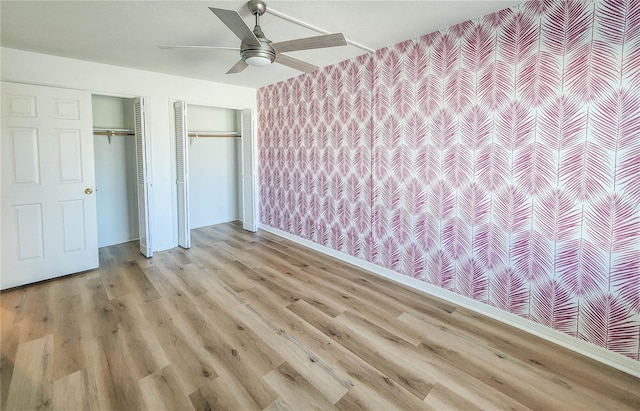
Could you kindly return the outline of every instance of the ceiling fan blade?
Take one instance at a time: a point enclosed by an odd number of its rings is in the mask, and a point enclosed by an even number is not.
[[[228,70],[226,74],[233,74],[242,72],[242,71],[248,67],[248,64],[243,60],[239,60],[235,65]]]
[[[342,33],[335,33],[331,34],[317,36],[292,40],[274,43],[270,44],[278,53],[286,52],[330,47],[343,46],[347,45],[346,39]]]
[[[312,64],[296,58],[283,54],[277,53],[275,62],[279,63],[294,69],[305,72],[309,73],[314,71],[319,68]]]
[[[201,50],[225,50],[240,51],[240,48],[234,47],[219,47],[215,46],[193,45],[158,45],[157,47],[161,49],[178,49]]]
[[[258,39],[251,29],[247,25],[241,17],[236,11],[209,7],[210,10],[242,41],[253,46],[259,47],[260,43]]]

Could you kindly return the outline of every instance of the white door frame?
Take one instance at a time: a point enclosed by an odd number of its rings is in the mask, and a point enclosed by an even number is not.
[[[180,233],[180,220],[178,203],[179,201],[180,192],[184,192],[183,189],[178,187],[177,159],[178,151],[176,145],[175,103],[184,103],[185,108],[190,105],[194,105],[215,108],[235,110],[241,115],[243,111],[250,110],[251,114],[251,119],[253,126],[252,131],[254,135],[252,140],[254,161],[254,168],[256,177],[254,186],[253,201],[254,209],[256,213],[256,218],[252,225],[254,228],[248,231],[256,231],[259,226],[258,212],[257,214],[259,197],[257,180],[257,139],[255,135],[256,125],[256,115],[255,110],[241,107],[219,105],[211,103],[198,101],[196,102],[178,99],[170,102],[170,106],[172,111],[171,120],[172,129],[174,130],[171,147],[173,156],[172,167],[172,173],[173,181],[177,183],[172,185],[174,192],[174,199],[173,203],[174,211],[174,243],[181,246]],[[238,220],[243,221],[243,206],[244,198],[243,194],[242,163],[242,135],[237,142],[237,170],[238,180],[237,184],[238,194]],[[188,168],[188,162],[183,167]],[[188,194],[188,181],[186,191]],[[190,211],[186,209],[187,215]],[[188,217],[184,220],[189,221]],[[190,238],[188,243],[190,247]]]
[[[147,196],[146,201],[138,202],[139,240],[141,239],[144,233],[146,233],[147,239],[145,246],[140,248],[140,252],[147,257],[152,257],[153,250],[151,246],[153,238],[152,237],[153,232],[151,221],[153,221],[152,204],[152,184],[151,147],[152,143],[149,134],[149,130],[148,123],[149,115],[148,98],[141,96],[104,92],[92,91],[89,94],[111,97],[115,97],[135,100],[139,98],[145,102],[142,107],[146,121],[144,129],[146,135],[142,147],[144,151],[144,173],[147,179]],[[139,147],[136,143],[136,159],[139,159]],[[132,112],[132,114],[135,123],[135,116]]]

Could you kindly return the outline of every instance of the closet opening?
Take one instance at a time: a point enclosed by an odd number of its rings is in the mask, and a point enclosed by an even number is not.
[[[98,239],[98,248],[134,241],[138,243],[141,253],[147,257],[151,257],[148,222],[149,218],[147,150],[146,137],[145,106],[142,98],[128,98],[93,94],[92,99],[94,142],[94,150]]]
[[[178,244],[185,248],[190,248],[190,230],[206,226],[239,220],[243,221],[243,226],[252,231],[256,230],[253,214],[255,179],[253,171],[253,128],[250,110],[240,110],[191,104],[180,101],[174,104],[176,119],[176,162],[178,201]],[[252,207],[250,226],[246,226],[247,216],[247,207]]]

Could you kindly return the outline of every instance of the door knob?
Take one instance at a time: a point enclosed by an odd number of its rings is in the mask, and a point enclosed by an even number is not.
[[[88,195],[93,193],[93,190],[90,188],[86,188],[84,192]]]

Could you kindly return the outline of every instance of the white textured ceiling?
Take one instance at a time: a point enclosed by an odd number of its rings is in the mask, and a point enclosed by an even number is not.
[[[155,46],[161,44],[239,47],[240,42],[207,7],[217,7],[237,10],[251,28],[253,19],[246,7],[246,1],[13,1],[1,0],[0,5],[1,29],[0,44],[7,47],[145,70],[256,88],[296,76],[301,73],[276,63],[266,67],[249,67],[241,74],[225,75],[226,71],[240,59],[238,51],[209,51],[161,50]],[[268,7],[331,32],[343,32],[346,38],[373,49],[381,48],[509,7],[522,1],[370,1],[267,1]],[[268,14],[261,18],[261,26],[267,37],[275,42],[318,35],[318,33]],[[326,66],[367,52],[350,45],[329,49],[288,53],[319,66]]]

